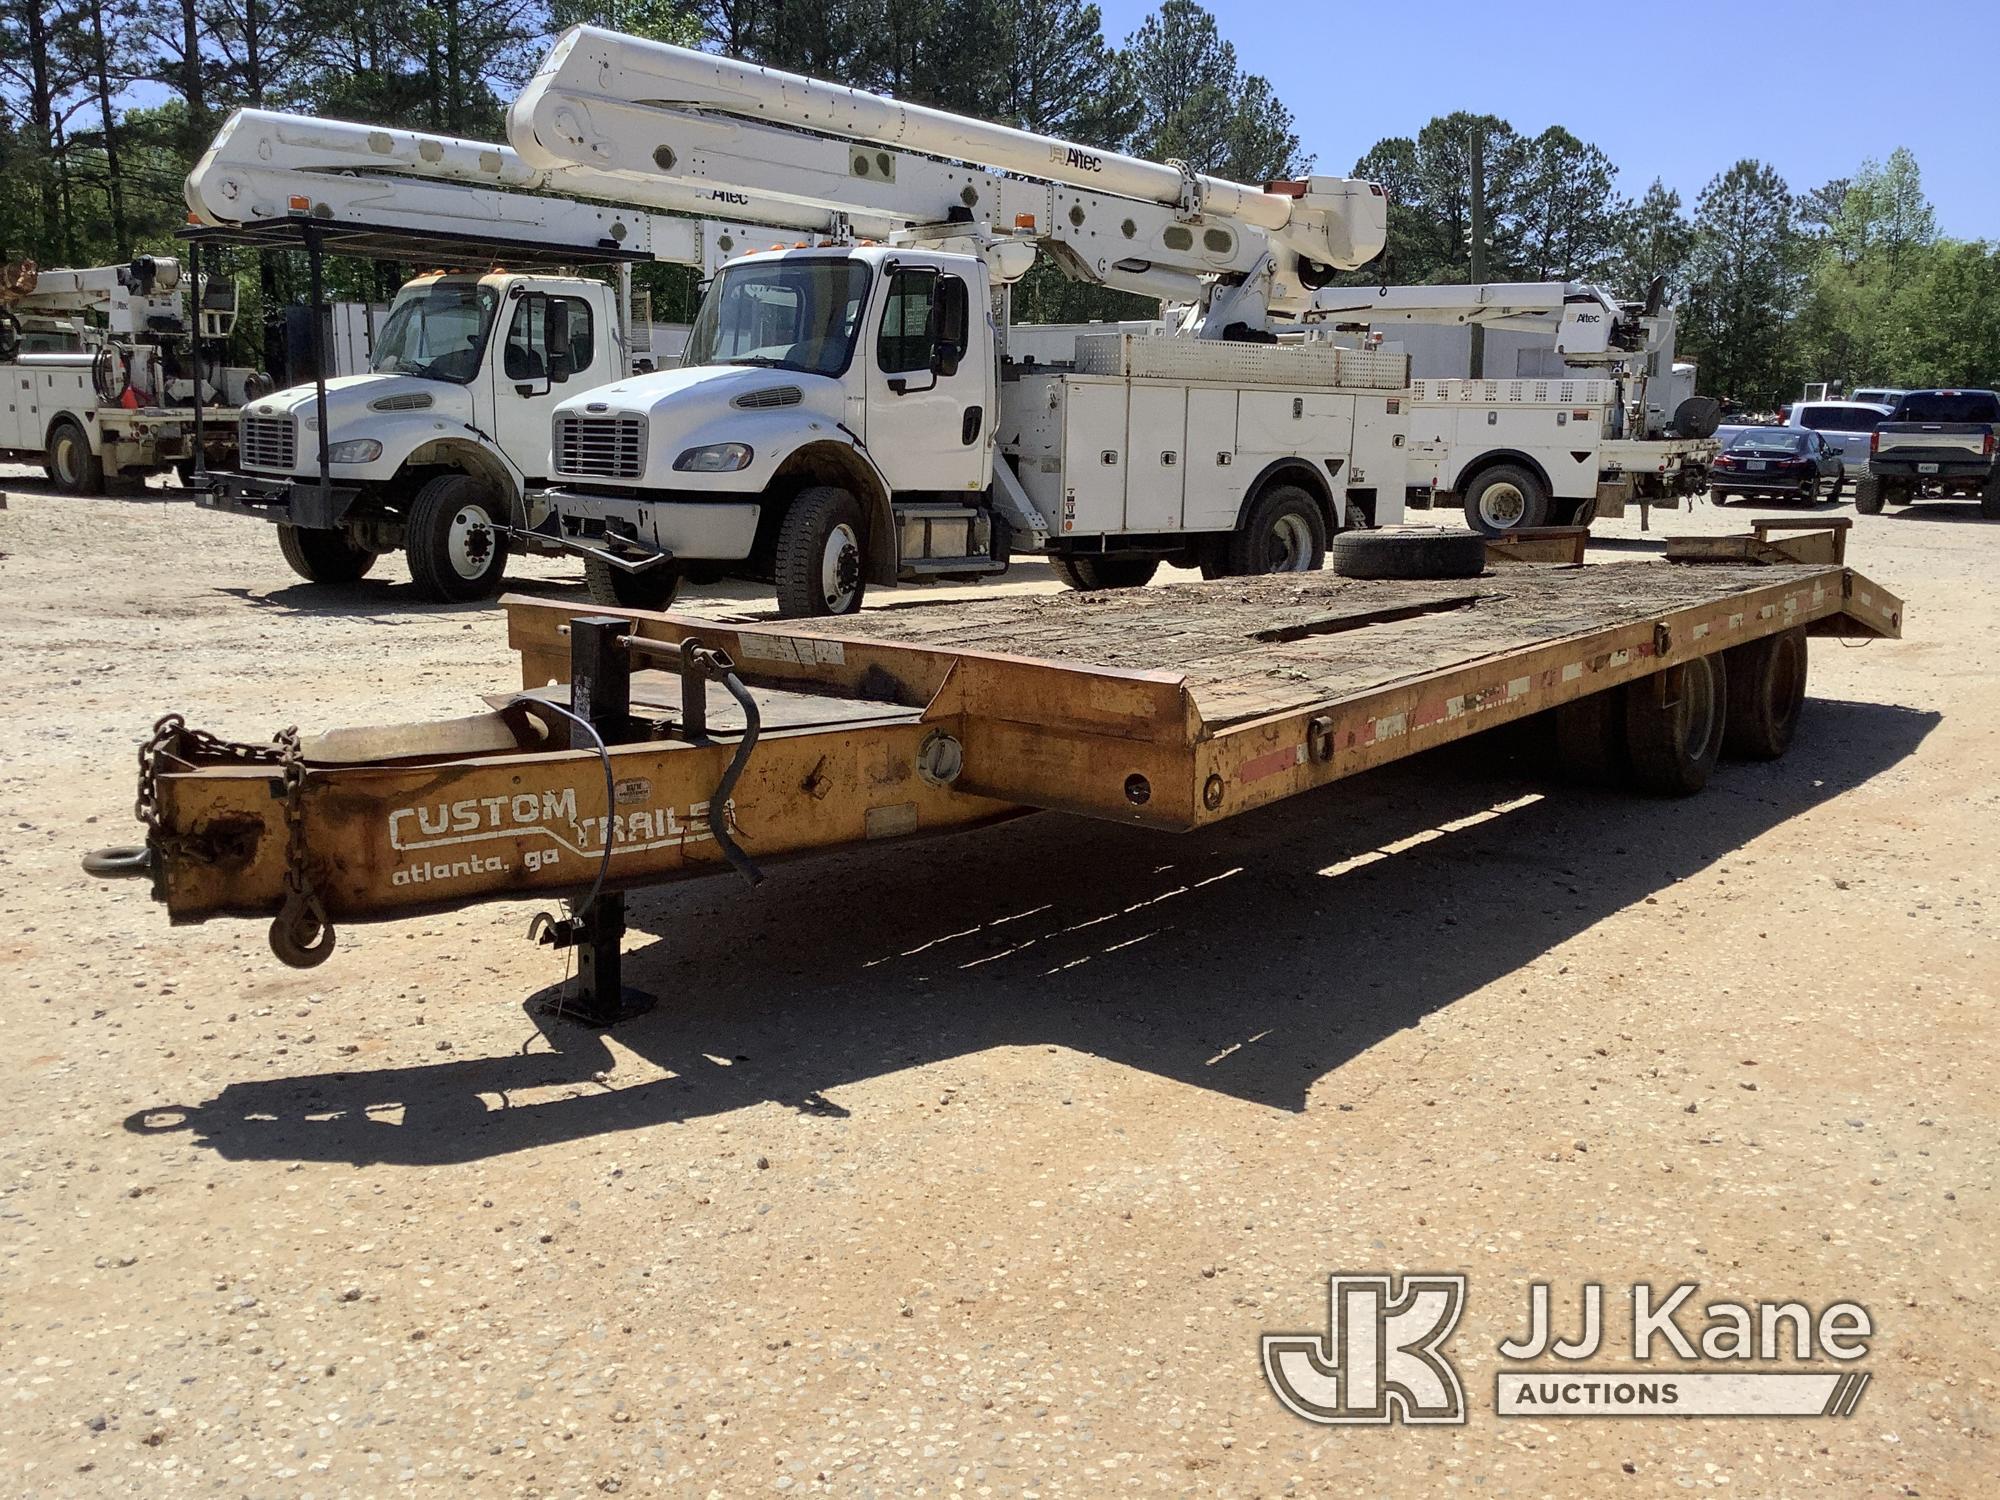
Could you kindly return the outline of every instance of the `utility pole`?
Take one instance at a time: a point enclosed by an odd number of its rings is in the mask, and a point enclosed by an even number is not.
[[[1474,285],[1484,284],[1487,278],[1486,249],[1487,236],[1484,159],[1485,134],[1483,125],[1475,124],[1468,140],[1470,231],[1469,276]],[[1475,322],[1469,329],[1469,379],[1484,379],[1484,327]]]

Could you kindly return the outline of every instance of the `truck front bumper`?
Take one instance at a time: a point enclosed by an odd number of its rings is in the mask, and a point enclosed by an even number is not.
[[[630,543],[638,553],[695,561],[738,561],[751,555],[762,507],[756,500],[716,499],[649,499],[636,496],[559,489],[546,492],[539,498],[545,508],[534,533],[546,541],[575,550],[617,549],[619,542]]]
[[[331,530],[340,528],[360,491],[352,486],[331,485],[322,489],[317,481],[225,471],[206,473],[206,487],[193,487],[194,502],[201,508],[317,530]]]

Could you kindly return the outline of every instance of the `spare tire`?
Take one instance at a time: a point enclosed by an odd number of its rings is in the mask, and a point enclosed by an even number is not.
[[[1329,567],[1340,576],[1361,579],[1460,579],[1480,576],[1485,570],[1485,539],[1477,534],[1454,532],[1390,532],[1357,530],[1339,533],[1331,540],[1327,555]]]
[[[1705,438],[1713,436],[1720,426],[1721,404],[1715,397],[1692,396],[1684,400],[1676,407],[1670,425],[1672,433],[1683,438]]]

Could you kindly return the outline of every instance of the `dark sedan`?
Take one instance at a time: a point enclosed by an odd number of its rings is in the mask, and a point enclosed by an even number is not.
[[[1738,497],[1762,496],[1791,498],[1809,503],[1838,499],[1845,482],[1845,467],[1839,452],[1816,431],[1786,428],[1743,431],[1712,464],[1709,477],[1709,494],[1718,505]]]

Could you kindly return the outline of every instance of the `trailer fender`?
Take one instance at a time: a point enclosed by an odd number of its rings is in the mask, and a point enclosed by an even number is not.
[[[848,491],[860,502],[869,523],[865,549],[868,582],[892,586],[897,582],[900,570],[898,537],[887,482],[865,452],[849,443],[825,440],[808,443],[790,453],[777,467],[767,493],[782,500],[770,506],[759,528],[760,550],[767,536],[774,540],[778,523],[794,495],[817,485],[831,485]]]
[[[1580,496],[1571,491],[1565,491],[1555,484],[1546,467],[1531,455],[1520,450],[1500,448],[1484,451],[1465,465],[1450,488],[1451,492],[1461,496],[1467,493],[1471,484],[1482,474],[1495,466],[1509,464],[1523,467],[1536,477],[1551,496],[1568,499],[1589,498],[1595,495],[1597,473],[1594,464],[1588,471],[1587,493]]]
[[[1334,504],[1332,485],[1326,471],[1318,462],[1298,457],[1288,457],[1274,460],[1258,473],[1246,489],[1233,529],[1240,531],[1247,523],[1251,509],[1269,489],[1278,484],[1295,484],[1306,490],[1319,505],[1329,536],[1343,528],[1346,522]]]

